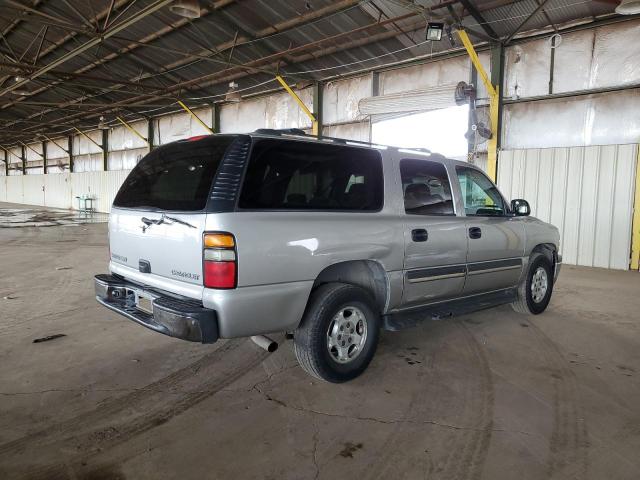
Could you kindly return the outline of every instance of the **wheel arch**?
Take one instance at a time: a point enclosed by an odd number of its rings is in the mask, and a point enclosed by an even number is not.
[[[316,278],[312,288],[312,292],[319,286],[327,283],[336,282],[354,285],[362,288],[368,292],[374,299],[380,313],[383,313],[386,309],[389,297],[389,279],[386,271],[380,262],[373,260],[353,260],[349,261],[345,261],[330,265],[321,271]]]

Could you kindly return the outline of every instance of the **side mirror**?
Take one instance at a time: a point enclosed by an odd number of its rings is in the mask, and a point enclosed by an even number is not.
[[[529,204],[526,200],[522,199],[515,199],[511,201],[511,210],[515,216],[529,216],[531,212],[531,209]]]

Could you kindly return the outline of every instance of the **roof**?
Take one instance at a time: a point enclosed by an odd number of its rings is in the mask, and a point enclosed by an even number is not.
[[[274,77],[277,72],[290,82],[323,80],[451,49],[448,40],[428,43],[424,40],[425,19],[461,19],[475,42],[487,41],[490,34],[505,39],[519,30],[535,30],[579,19],[613,14],[614,1],[546,0],[463,0],[200,0],[201,18],[185,19],[168,10],[173,0],[3,0],[0,4],[0,145],[7,146],[34,139],[41,134],[53,136],[81,129],[94,129],[101,114],[111,121],[118,115],[133,120],[174,110],[178,98],[192,107],[222,100],[231,80],[238,82],[243,94],[254,94],[275,88]],[[532,12],[538,13],[521,25]]]

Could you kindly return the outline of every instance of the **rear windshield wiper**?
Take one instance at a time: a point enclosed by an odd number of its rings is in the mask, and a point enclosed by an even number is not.
[[[141,220],[145,225],[141,227],[144,233],[151,225],[165,224],[170,225],[174,223],[182,224],[191,228],[196,228],[195,226],[187,222],[177,218],[169,216],[163,213],[161,217],[157,220],[146,218],[148,217],[142,217]]]

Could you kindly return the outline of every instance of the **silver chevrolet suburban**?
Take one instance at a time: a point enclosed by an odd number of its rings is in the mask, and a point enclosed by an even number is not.
[[[507,202],[489,178],[474,166],[422,150],[407,150],[331,138],[306,136],[302,130],[261,130],[248,134],[201,136],[171,143],[153,150],[133,169],[116,196],[109,219],[110,273],[95,276],[96,298],[102,305],[154,331],[185,340],[208,343],[227,338],[288,332],[300,364],[309,374],[331,382],[344,382],[363,373],[374,355],[380,329],[397,330],[429,318],[442,318],[509,302],[520,313],[539,314],[547,308],[561,263],[558,229],[530,216],[530,207],[524,199]]]

